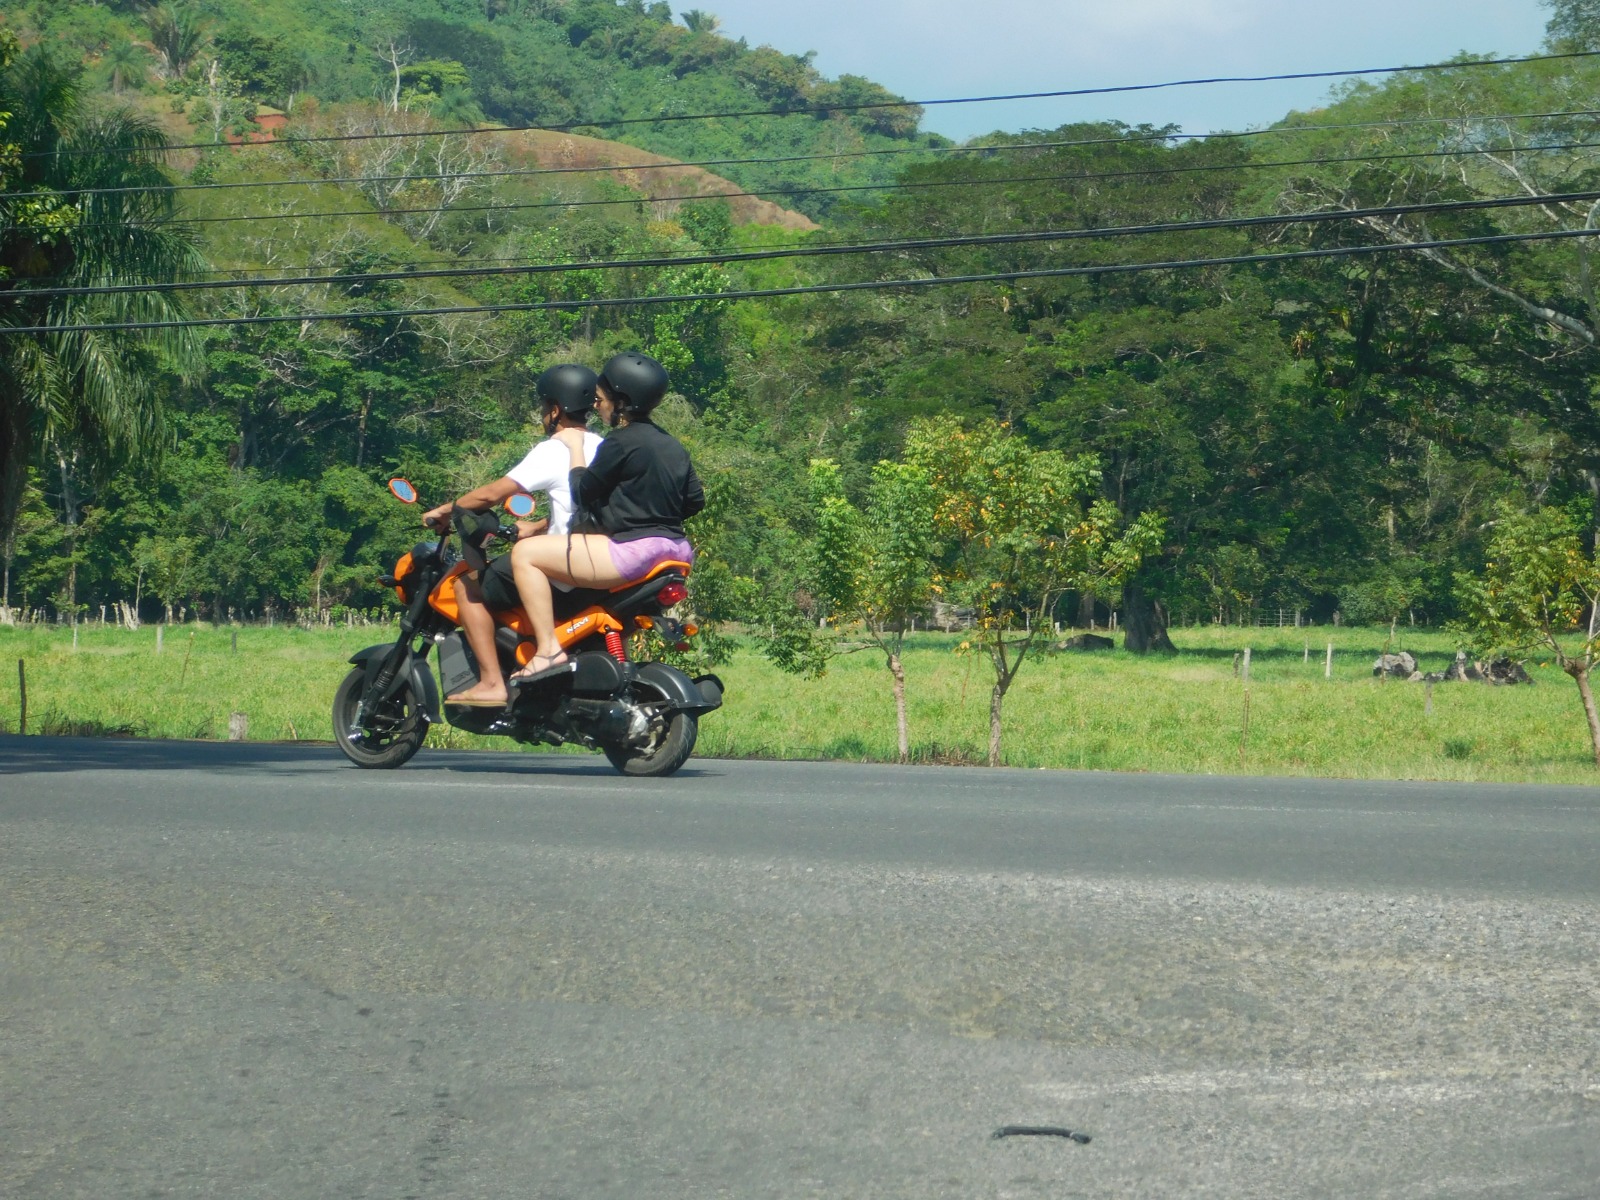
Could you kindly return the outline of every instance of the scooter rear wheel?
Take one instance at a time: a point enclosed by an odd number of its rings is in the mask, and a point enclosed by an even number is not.
[[[693,713],[671,712],[661,718],[659,726],[653,730],[650,744],[642,748],[606,746],[603,750],[611,764],[622,774],[635,777],[664,777],[678,770],[690,757],[697,741],[698,719]]]
[[[428,726],[422,707],[407,680],[378,713],[370,715],[363,727],[357,727],[355,719],[367,681],[364,667],[355,667],[343,680],[335,696],[332,713],[335,741],[347,758],[359,767],[370,769],[391,769],[399,767],[414,755],[426,739]]]

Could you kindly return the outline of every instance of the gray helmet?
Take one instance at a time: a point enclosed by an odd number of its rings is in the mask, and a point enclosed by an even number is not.
[[[646,417],[667,394],[669,383],[668,373],[658,361],[639,352],[625,352],[609,358],[598,378],[617,403],[620,410],[632,417]]]
[[[576,364],[563,364],[551,367],[539,376],[536,386],[537,394],[542,404],[555,404],[569,417],[581,418],[591,410],[595,399],[598,376],[589,368]]]

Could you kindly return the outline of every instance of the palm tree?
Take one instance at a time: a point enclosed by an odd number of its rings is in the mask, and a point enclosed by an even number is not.
[[[147,66],[147,55],[142,47],[132,42],[118,42],[109,47],[101,60],[101,67],[105,69],[110,87],[114,94],[120,94],[131,80],[143,80]]]
[[[186,5],[171,3],[160,3],[144,12],[144,20],[154,47],[162,59],[168,75],[174,79],[182,77],[205,43],[209,26],[196,11]]]
[[[679,13],[685,25],[691,32],[700,33],[714,33],[720,26],[720,19],[715,15],[696,9]]]
[[[7,180],[13,197],[0,201],[0,541],[13,527],[30,466],[49,460],[96,473],[158,450],[163,426],[159,374],[163,365],[185,374],[199,364],[199,340],[190,329],[84,330],[69,327],[183,319],[182,303],[163,292],[30,296],[41,289],[136,283],[166,284],[196,273],[203,265],[192,233],[175,223],[173,190],[159,168],[167,137],[154,123],[127,110],[90,110],[82,104],[81,68],[61,62],[46,46],[34,46],[0,73],[0,110],[14,114],[4,136],[20,147],[20,169]]]

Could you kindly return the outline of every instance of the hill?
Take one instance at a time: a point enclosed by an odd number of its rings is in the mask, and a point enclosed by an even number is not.
[[[818,220],[833,207],[830,197],[805,194],[805,188],[887,182],[900,167],[896,157],[859,157],[863,151],[914,150],[946,143],[918,129],[921,111],[913,106],[830,113],[826,106],[894,102],[900,98],[861,77],[824,78],[809,58],[722,37],[711,15],[693,10],[675,24],[668,4],[598,0],[174,0],[147,8],[128,0],[23,0],[6,4],[0,14],[25,40],[49,40],[82,57],[94,86],[185,111],[206,139],[243,126],[263,104],[295,116],[308,104],[373,103],[389,112],[419,114],[448,123],[559,126],[577,135],[608,137],[669,158],[803,159],[726,169],[739,190],[784,189],[794,194],[787,206]],[[730,115],[711,122],[673,119],[695,113],[747,114],[777,109],[790,115]]]

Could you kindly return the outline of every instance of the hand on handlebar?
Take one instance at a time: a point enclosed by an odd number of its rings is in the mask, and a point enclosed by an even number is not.
[[[422,522],[425,527],[438,531],[447,529],[453,505],[445,504],[430,510],[423,514]]]

